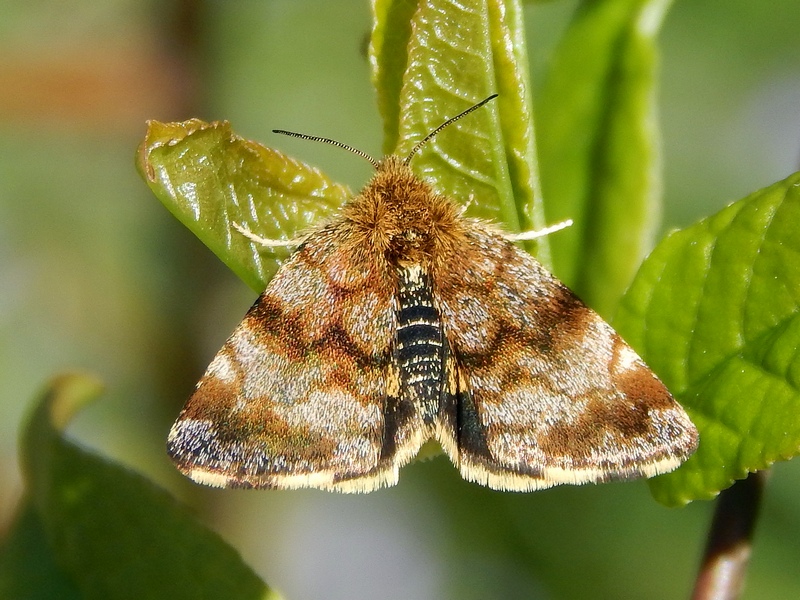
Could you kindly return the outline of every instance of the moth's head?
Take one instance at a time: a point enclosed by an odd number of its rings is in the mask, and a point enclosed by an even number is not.
[[[391,155],[379,161],[360,150],[332,139],[281,130],[272,130],[276,133],[331,144],[354,153],[369,161],[375,168],[376,172],[373,178],[357,196],[342,208],[342,217],[354,225],[359,239],[366,239],[370,245],[384,251],[390,260],[409,262],[425,262],[436,254],[438,245],[449,243],[449,239],[459,235],[459,222],[461,211],[453,202],[435,193],[431,187],[411,171],[410,164],[414,156],[443,129],[481,107],[498,95],[494,94],[441,124],[413,146],[409,153],[403,158]]]
[[[435,192],[427,182],[414,174],[404,160],[396,156],[389,156],[380,161],[376,174],[358,196],[344,209],[343,216],[352,223],[378,247],[384,252],[389,261],[396,264],[408,262],[425,264],[436,254],[440,244],[449,236],[460,229],[461,211],[457,204]]]
[[[414,174],[406,162],[398,156],[389,156],[380,161],[376,174],[362,192],[361,196],[365,197],[365,203],[370,205],[368,210],[378,218],[377,226],[394,242],[409,248],[419,247],[431,235],[434,222],[437,218],[432,209],[436,201],[437,196],[429,184]]]

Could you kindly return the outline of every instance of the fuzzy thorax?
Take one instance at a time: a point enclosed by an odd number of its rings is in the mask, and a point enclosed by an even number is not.
[[[459,207],[445,197],[435,193],[429,184],[413,174],[409,166],[396,156],[388,156],[380,162],[378,170],[363,190],[344,207],[342,217],[353,225],[356,237],[382,252],[395,265],[406,265],[415,263],[426,266],[444,250],[452,248],[463,242],[464,231],[463,220]]]

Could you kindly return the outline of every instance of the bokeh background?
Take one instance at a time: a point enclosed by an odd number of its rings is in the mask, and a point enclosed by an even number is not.
[[[108,1],[31,2],[0,0],[0,535],[8,528],[22,490],[16,455],[17,432],[33,399],[52,374],[75,369],[97,373],[109,386],[105,398],[82,413],[69,431],[83,443],[148,475],[197,508],[199,518],[221,533],[269,583],[294,600],[324,598],[681,598],[690,591],[713,505],[706,502],[671,511],[654,503],[643,482],[551,490],[527,495],[495,493],[464,482],[443,458],[406,467],[398,487],[359,498],[314,491],[250,492],[199,489],[175,473],[163,450],[168,428],[205,366],[254,299],[254,293],[232,275],[158,204],[136,173],[132,159],[148,120],[228,119],[239,134],[289,151],[357,189],[371,173],[368,163],[335,149],[270,134],[277,127],[333,137],[379,155],[381,130],[365,54],[371,17],[367,0]],[[665,228],[685,225],[800,168],[800,4],[795,0],[695,0],[675,3],[664,25],[661,92],[665,169]],[[778,464],[768,486],[745,599],[800,598],[800,465]],[[534,84],[540,86],[552,48],[568,21],[575,2],[530,3],[526,9]]]

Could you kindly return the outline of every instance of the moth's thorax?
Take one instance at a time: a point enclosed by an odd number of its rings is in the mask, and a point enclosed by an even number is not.
[[[445,197],[435,193],[429,184],[413,174],[409,166],[396,156],[388,156],[382,160],[377,172],[361,192],[344,208],[343,217],[354,225],[359,238],[366,238],[370,244],[384,253],[390,261],[397,264],[412,263],[428,264],[444,244],[449,246],[457,242],[463,231],[463,225],[459,207]]]

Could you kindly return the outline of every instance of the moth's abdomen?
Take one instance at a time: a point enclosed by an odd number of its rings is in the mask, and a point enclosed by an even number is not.
[[[440,316],[433,303],[432,290],[428,276],[419,266],[398,268],[399,281],[398,292],[397,341],[396,349],[402,389],[407,399],[421,408],[423,420],[428,424],[432,423],[439,410],[440,399],[444,382],[444,366],[446,351]]]

